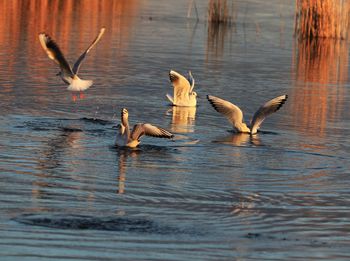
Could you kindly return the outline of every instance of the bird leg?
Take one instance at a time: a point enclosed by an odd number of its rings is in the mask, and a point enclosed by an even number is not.
[[[73,94],[72,95],[72,101],[75,102],[77,101],[77,95]]]

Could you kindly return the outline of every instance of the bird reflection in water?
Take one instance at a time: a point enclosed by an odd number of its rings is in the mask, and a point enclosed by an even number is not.
[[[64,171],[68,173],[70,172],[66,167],[64,163],[65,153],[80,153],[81,149],[81,145],[79,141],[81,141],[83,133],[81,129],[77,128],[71,128],[65,127],[60,129],[59,135],[57,137],[50,139],[45,150],[43,150],[38,158],[38,164],[37,168],[40,172],[36,175],[37,179],[34,180],[32,184],[32,197],[33,201],[44,198],[49,197],[51,192],[47,189],[53,187],[57,186],[49,182],[55,182],[54,176],[57,175],[57,169],[64,169]]]
[[[75,151],[81,147],[79,142],[83,133],[82,129],[76,128],[69,128],[65,127],[61,129],[60,135],[55,138],[50,140],[48,144],[48,149],[42,152],[42,156],[39,160],[40,169],[54,169],[60,166],[60,161],[61,163],[60,157],[64,150],[72,148],[74,150],[70,150],[70,153]]]
[[[196,107],[182,107],[174,106],[166,112],[168,113],[169,115],[172,110],[172,121],[171,130],[172,132],[183,133],[190,133],[194,132],[194,127],[196,111]]]
[[[258,207],[257,206],[257,202],[258,204],[261,200],[260,196],[261,195],[253,193],[255,194],[247,195],[239,195],[237,196],[237,200],[238,202],[234,205],[232,206],[231,213],[233,215],[243,217],[257,216],[260,212]],[[243,220],[242,222],[246,224],[250,223],[249,219],[242,219]]]
[[[142,153],[144,153],[144,156],[149,157],[153,159],[157,159],[161,158],[164,160],[166,160],[173,157],[173,153],[168,153],[171,151],[175,151],[167,147],[152,145],[148,145],[144,144],[136,148],[122,147],[112,147],[116,152],[117,160],[116,158],[118,172],[117,179],[118,185],[117,194],[125,194],[125,186],[127,170],[128,167],[143,166],[141,167],[145,169],[149,169],[153,170],[155,166],[154,165],[153,161],[144,161],[140,162],[139,159]],[[135,168],[132,169],[135,171]]]
[[[257,146],[261,145],[261,141],[260,140],[259,135],[252,135],[245,133],[234,133],[215,140],[213,142],[217,143],[228,144],[236,146],[246,146],[250,144],[253,145]]]
[[[124,194],[125,192],[126,171],[127,167],[127,161],[129,157],[134,158],[136,158],[141,151],[137,149],[122,148],[118,148],[118,154],[117,152],[118,160],[118,178],[117,176],[118,187],[117,194]]]

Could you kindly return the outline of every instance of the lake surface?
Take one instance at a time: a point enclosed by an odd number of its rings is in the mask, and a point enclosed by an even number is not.
[[[350,260],[350,165],[349,161],[350,105],[348,70],[349,44],[345,41],[298,42],[293,37],[294,1],[246,1],[234,2],[235,24],[230,27],[213,27],[206,23],[207,1],[196,1],[200,20],[196,22],[195,9],[187,19],[189,1],[96,1],[0,1],[0,260],[306,260]],[[74,102],[64,83],[56,76],[58,68],[41,49],[37,35],[43,31],[49,33],[58,43],[69,61],[73,62],[89,44],[103,25],[107,28],[104,37],[89,54],[80,71],[81,78],[94,80],[94,85]],[[258,135],[234,135],[228,122],[212,108],[205,98],[208,93],[231,101],[242,108],[247,122],[259,106],[275,96],[288,94],[289,98],[284,107],[265,121]],[[174,141],[145,137],[137,150],[117,149],[113,147],[120,111],[124,107],[128,108],[131,124],[149,121],[175,133]],[[195,89],[199,95],[197,108],[171,108],[164,94],[173,92],[167,76],[170,68],[184,74],[191,70],[196,81]]]

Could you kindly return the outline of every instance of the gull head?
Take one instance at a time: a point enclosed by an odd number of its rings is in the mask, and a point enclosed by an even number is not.
[[[121,118],[125,118],[123,117],[128,118],[128,110],[126,108],[122,108],[121,113]]]

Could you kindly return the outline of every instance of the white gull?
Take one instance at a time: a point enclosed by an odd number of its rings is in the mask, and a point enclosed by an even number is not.
[[[169,100],[173,106],[185,106],[183,107],[189,106],[191,107],[196,106],[197,101],[196,100],[197,93],[193,91],[194,86],[195,82],[193,77],[191,73],[191,71],[189,71],[189,79],[187,79],[183,76],[175,71],[171,70],[169,73],[169,77],[174,89],[174,96],[172,97],[171,95],[167,94],[166,96]]]
[[[48,34],[44,33],[39,33],[39,38],[41,45],[46,52],[49,58],[55,61],[59,66],[61,70],[57,75],[59,75],[65,83],[69,85],[67,89],[70,91],[83,91],[89,88],[93,84],[93,80],[83,80],[78,77],[78,73],[82,62],[91,49],[93,48],[100,39],[104,33],[105,29],[103,26],[97,36],[87,49],[80,56],[74,64],[72,68],[67,61],[64,56],[57,44]]]
[[[267,102],[260,107],[255,113],[251,121],[250,128],[243,121],[243,113],[239,107],[227,101],[217,97],[208,94],[207,98],[216,111],[224,115],[229,121],[233,126],[234,130],[239,133],[245,133],[256,134],[260,126],[267,116],[279,110],[286,101],[288,97],[288,95],[279,96]]]
[[[140,138],[144,135],[161,138],[169,138],[167,139],[173,138],[174,135],[162,128],[153,125],[148,123],[141,123],[135,124],[131,132],[130,131],[128,119],[128,111],[125,107],[121,111],[121,122],[118,126],[118,133],[116,139],[115,145],[121,147],[127,147],[134,148],[138,146],[140,142]]]

